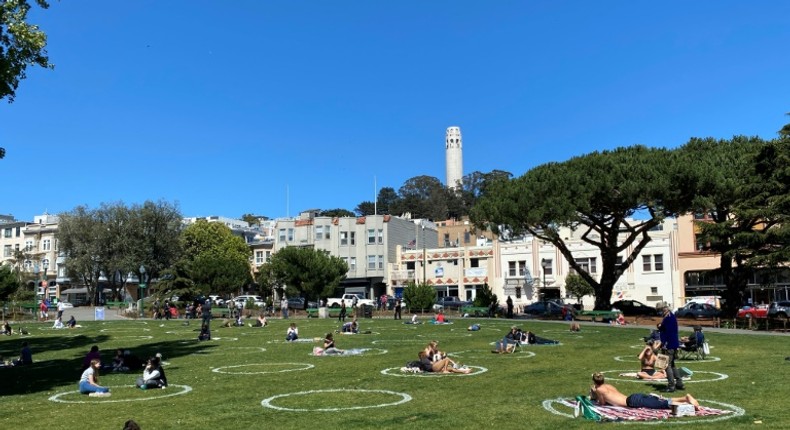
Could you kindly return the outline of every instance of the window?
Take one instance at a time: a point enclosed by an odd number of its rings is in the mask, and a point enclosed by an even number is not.
[[[699,236],[695,236],[695,249],[698,251],[702,251],[706,250],[708,244],[703,238]]]
[[[471,258],[473,259],[470,259],[470,267],[476,268],[474,267],[479,267],[479,259],[475,258]]]
[[[383,244],[384,242],[384,240],[383,235],[384,237],[383,229],[380,229],[379,228],[377,238],[378,236],[378,244]]]
[[[465,231],[464,234],[464,243],[466,244],[470,243],[471,239],[471,235],[469,231]]]
[[[525,276],[526,266],[526,261],[513,261],[508,263],[509,267],[508,273],[510,277],[521,277]]]
[[[384,268],[384,257],[383,255],[379,255],[378,258],[378,269],[383,270]]]
[[[266,251],[265,254],[265,261],[268,261],[271,257],[271,251]]]
[[[526,273],[525,274],[526,266],[526,261],[520,261],[518,262],[519,266],[519,270],[518,273],[520,277],[524,277]]]
[[[346,231],[341,231],[340,234],[340,245],[348,245],[348,232]]]
[[[324,227],[322,226],[316,226],[315,229],[315,240],[323,240],[324,234]]]
[[[643,263],[643,271],[647,272],[654,271],[663,271],[663,254],[657,254],[653,255],[642,255]]]
[[[515,261],[512,261],[508,262],[508,275],[511,277],[515,277],[516,275],[517,265]]]
[[[12,237],[12,228],[8,228],[4,229],[4,237],[8,238]]]
[[[264,263],[265,262],[264,251],[256,251],[255,254],[255,263],[259,265]]]
[[[356,257],[350,257],[349,262],[349,270],[351,271],[355,271],[356,269]]]
[[[368,265],[368,269],[372,269],[371,270],[376,268],[376,256],[374,255],[368,255],[367,257]]]
[[[583,270],[590,274],[594,274],[597,273],[596,258],[592,257],[593,258],[579,258],[575,259],[576,263],[580,266],[581,270]]]
[[[658,294],[658,287],[651,287],[651,294],[656,295],[654,294]]]
[[[25,251],[29,251],[28,252],[33,250],[33,241],[29,240],[25,242]]]
[[[368,237],[367,243],[370,244],[375,244],[375,230],[373,229],[368,229],[367,232],[367,239]]]
[[[16,237],[20,237],[21,235],[21,227],[16,227],[15,237],[16,235]]]
[[[292,228],[288,228],[287,231],[287,241],[290,242],[294,241],[294,229]]]
[[[42,250],[45,251],[50,251],[51,249],[51,240],[49,239],[45,239],[41,241],[42,245]]]
[[[29,260],[25,260],[23,264],[23,266],[25,270],[29,270],[32,266],[32,262]]]
[[[351,231],[353,232],[350,232],[350,245],[354,246],[355,244],[355,232]]]
[[[3,256],[6,257],[11,257],[12,255],[12,246],[10,245],[4,245]]]
[[[280,229],[279,230],[279,238],[278,238],[280,242],[285,242],[286,240],[286,229],[282,228]]]
[[[541,262],[541,266],[543,269],[545,275],[548,276],[553,275],[553,260],[551,259],[542,259]]]
[[[330,239],[330,233],[331,227],[332,226],[328,225],[326,226],[325,227],[325,239]]]
[[[450,237],[449,233],[444,233],[444,243],[446,247],[449,247],[450,245]]]

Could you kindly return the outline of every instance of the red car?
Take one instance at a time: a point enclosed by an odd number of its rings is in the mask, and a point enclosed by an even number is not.
[[[738,311],[737,318],[754,318],[763,319],[767,318],[768,306],[761,306],[753,307],[749,306],[745,306]]]

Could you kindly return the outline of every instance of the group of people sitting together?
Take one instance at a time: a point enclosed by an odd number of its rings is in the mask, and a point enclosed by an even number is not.
[[[57,317],[52,328],[55,329],[60,329],[67,328],[72,329],[76,327],[77,326],[77,322],[74,316],[72,315],[68,321],[64,324],[61,315]]]
[[[99,384],[99,374],[102,369],[110,369],[117,372],[136,371],[142,366],[141,361],[127,350],[117,349],[111,366],[103,366],[98,345],[93,345],[83,361],[83,370],[78,385],[80,393],[98,397],[110,396],[110,388]],[[166,388],[168,384],[161,361],[162,355],[158,353],[148,359],[143,370],[143,375],[137,378],[135,386],[142,389],[161,388]]]
[[[496,353],[509,353],[514,352],[516,347],[520,345],[532,344],[545,345],[555,345],[560,343],[557,341],[539,337],[532,332],[523,330],[516,326],[512,326],[509,332],[500,340],[495,343],[495,349],[491,352]]]
[[[471,369],[466,366],[462,366],[448,357],[445,352],[438,349],[438,341],[433,340],[425,348],[418,352],[418,360],[407,364],[407,368],[416,369],[421,372],[444,373],[455,373],[466,374],[471,373]]]

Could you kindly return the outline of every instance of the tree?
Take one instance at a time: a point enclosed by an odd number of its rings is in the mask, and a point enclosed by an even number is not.
[[[697,239],[705,243],[705,249],[717,253],[720,258],[718,271],[726,286],[724,306],[727,312],[734,315],[744,298],[747,285],[758,269],[769,270],[777,267],[787,261],[787,246],[788,182],[788,147],[782,140],[766,142],[757,137],[736,136],[729,140],[708,138],[704,139],[694,138],[678,150],[688,165],[684,181],[692,186],[695,195],[693,206],[696,213],[705,215],[705,219],[695,222],[699,232]]]
[[[260,225],[262,220],[266,220],[268,218],[261,216],[255,215],[247,213],[241,216],[241,220],[247,222],[248,224],[252,226],[256,225]]]
[[[423,311],[432,309],[432,307],[436,302],[436,292],[433,287],[432,287],[426,283],[416,283],[411,280],[403,290],[403,298],[408,307],[412,311],[419,310]]]
[[[378,191],[377,202],[377,213],[379,214],[400,215],[392,210],[396,209],[401,199],[397,192],[391,187],[383,187]]]
[[[8,97],[9,104],[14,101],[19,82],[26,78],[26,70],[28,66],[38,66],[51,69],[55,67],[50,63],[46,49],[47,36],[38,26],[27,22],[27,15],[31,7],[29,0],[3,0],[0,4],[0,99]],[[50,5],[44,0],[35,0],[36,4],[43,9],[47,9]]]
[[[175,264],[180,251],[179,237],[182,217],[176,206],[165,202],[146,202],[141,205],[127,206],[121,202],[113,203],[102,203],[100,207],[92,210],[82,206],[60,215],[57,236],[60,251],[65,253],[67,257],[65,265],[70,277],[79,281],[88,288],[88,296],[93,303],[98,294],[99,281],[102,276],[106,279],[105,284],[112,292],[112,297],[117,299],[133,274],[139,275],[139,266],[143,264],[150,279],[157,279],[163,270]]]
[[[473,302],[473,306],[478,307],[490,307],[491,303],[497,304],[499,303],[497,295],[493,293],[492,289],[491,289],[486,282],[478,292]]]
[[[345,209],[337,208],[338,209],[324,210],[319,213],[319,216],[334,217],[355,217],[355,213]]]
[[[651,239],[647,233],[666,218],[688,210],[690,198],[684,185],[678,181],[676,155],[665,149],[647,148],[642,145],[582,155],[561,163],[548,163],[532,169],[518,179],[495,181],[487,186],[482,198],[472,210],[472,219],[478,227],[491,228],[495,233],[530,234],[555,246],[569,263],[595,290],[595,309],[609,309],[613,285]],[[600,281],[585,271],[576,260],[560,232],[561,227],[582,231],[581,240],[599,249],[602,261]],[[632,251],[619,262],[617,258],[630,249]],[[633,219],[637,211],[645,219]]]
[[[357,205],[354,211],[358,216],[364,216],[373,215],[375,211],[374,212],[375,207],[374,203],[370,201],[363,201]]]
[[[434,220],[442,220],[447,219],[448,214],[447,193],[445,187],[437,178],[423,175],[412,178],[406,181],[399,191],[400,200],[396,206],[394,213],[411,213],[413,218],[424,218]]]
[[[323,251],[304,247],[286,247],[276,253],[259,269],[258,282],[262,285],[270,286],[279,290],[285,290],[287,295],[303,297],[307,300],[331,296],[349,269],[346,263],[338,257],[332,256]]]
[[[566,276],[565,283],[565,289],[567,293],[573,296],[580,302],[585,295],[594,295],[594,290],[586,280],[576,273],[571,273]]]
[[[252,252],[242,238],[233,234],[230,228],[220,223],[199,220],[182,231],[181,239],[183,253],[180,262],[195,284],[195,287],[203,293],[228,294],[234,293],[251,282],[249,259]]]
[[[21,287],[21,285],[18,280],[11,267],[7,265],[0,265],[0,301],[4,302]]]

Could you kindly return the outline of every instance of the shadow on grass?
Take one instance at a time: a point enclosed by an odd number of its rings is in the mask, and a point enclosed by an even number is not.
[[[71,338],[47,337],[24,337],[11,339],[1,344],[5,359],[18,358],[23,342],[27,342],[33,352],[33,365],[0,368],[0,396],[19,395],[50,391],[55,387],[70,385],[76,387],[80,377],[83,358],[94,344],[101,348],[102,344],[111,340],[113,336],[101,334],[88,336],[76,336]],[[187,342],[183,338],[159,342],[138,344],[131,349],[132,353],[143,361],[159,352],[163,354],[165,360],[192,354],[220,346],[195,340]],[[64,349],[84,351],[79,356],[68,359],[37,360],[36,353],[43,351],[54,351]],[[111,364],[115,350],[100,350],[103,364]],[[130,370],[128,374],[135,374],[142,372],[142,368]],[[16,351],[13,355],[8,351],[12,348]],[[108,373],[102,370],[102,374]]]

